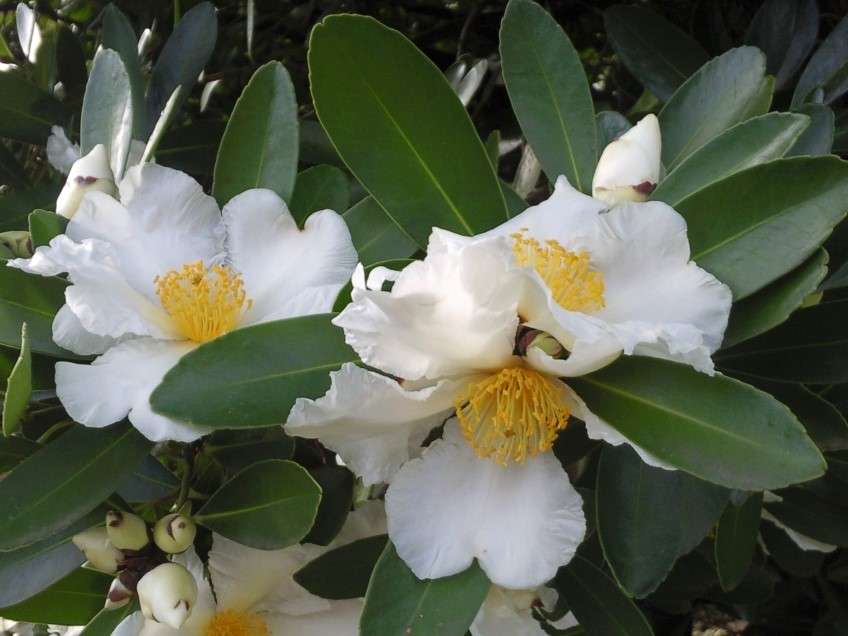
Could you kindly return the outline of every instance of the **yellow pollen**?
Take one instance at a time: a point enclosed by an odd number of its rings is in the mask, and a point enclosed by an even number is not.
[[[520,367],[503,369],[478,382],[470,383],[463,394],[459,395],[454,403],[458,420],[464,434],[479,457],[490,458],[504,466],[509,459],[523,465],[527,456],[534,457],[539,453],[551,449],[559,431],[566,427],[570,411],[563,401],[557,381],[533,370]]]
[[[172,319],[179,332],[187,338],[201,343],[209,341],[234,329],[243,315],[252,306],[252,301],[246,297],[241,276],[226,267],[214,264],[210,271],[205,268],[202,261],[184,265],[180,271],[172,270],[154,280],[162,306]]]
[[[517,264],[522,267],[532,266],[547,284],[558,304],[566,310],[589,313],[605,307],[603,276],[601,272],[590,270],[589,255],[585,252],[574,253],[566,250],[556,240],[548,240],[543,247],[536,239],[523,235],[527,228],[522,228],[521,232],[510,235],[514,239],[513,250]]]
[[[243,612],[229,609],[216,613],[211,622],[204,631],[203,636],[272,636],[269,628],[260,614]]]

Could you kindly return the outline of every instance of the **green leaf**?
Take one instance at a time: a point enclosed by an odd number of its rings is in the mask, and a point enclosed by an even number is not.
[[[653,631],[639,610],[617,584],[602,571],[584,558],[578,555],[573,558],[569,564],[559,570],[554,580],[555,586],[580,624],[587,633],[608,636],[653,636]]]
[[[148,162],[155,156],[159,143],[164,135],[169,124],[176,113],[178,107],[184,99],[183,93],[185,89],[183,86],[178,86],[167,100],[158,118],[153,125],[153,127],[143,151],[140,163]]]
[[[0,32],[0,57],[10,60],[15,59],[5,40],[4,36]]]
[[[209,121],[197,121],[180,127],[167,130],[163,135],[155,153],[157,163],[192,174],[212,176],[214,170],[215,160],[226,124],[216,120]]]
[[[815,0],[767,0],[761,6],[752,19],[745,38],[745,43],[760,48],[767,56],[767,72],[776,77],[776,87],[779,91],[795,76],[815,43],[819,26],[819,13]]]
[[[619,138],[631,128],[632,124],[620,113],[613,111],[603,111],[597,114],[596,119],[599,155],[604,150],[609,143]]]
[[[388,260],[410,258],[419,248],[391,218],[373,197],[367,196],[344,213],[343,217],[347,224],[361,263],[368,265]]]
[[[597,505],[597,527],[606,558],[617,580],[633,597],[642,598],[653,591],[667,575],[678,558],[699,544],[721,515],[728,498],[727,490],[678,471],[671,471],[646,465],[628,445],[617,447],[604,447],[598,472]]]
[[[750,296],[732,305],[729,321],[721,347],[726,348],[770,330],[785,321],[793,311],[799,308],[806,297],[817,289],[827,272],[828,254],[822,249],[818,249],[804,264]]]
[[[127,423],[96,429],[76,427],[64,434],[57,443],[51,443],[25,460],[0,481],[0,507],[4,512],[0,522],[0,551],[13,550],[47,537],[77,520],[117,489],[148,453],[153,445]]]
[[[38,209],[30,213],[28,217],[28,223],[32,245],[35,248],[49,244],[50,240],[56,236],[65,232],[69,219],[50,211]]]
[[[43,146],[50,133],[51,125],[65,125],[71,117],[71,110],[64,104],[34,84],[11,72],[1,72],[0,77],[0,137]]]
[[[578,53],[556,21],[539,5],[529,0],[510,0],[504,14],[500,34],[500,48],[503,76],[512,105],[521,128],[547,176],[552,182],[564,174],[573,186],[584,193],[590,193],[592,179],[598,155],[593,105],[586,75]]]
[[[91,151],[97,144],[103,144],[109,155],[110,163],[116,182],[122,177],[126,164],[132,137],[133,116],[129,77],[118,53],[109,49],[101,49],[95,57],[87,85],[83,102],[80,126],[80,152],[84,155]]]
[[[108,590],[114,576],[91,569],[79,568],[38,594],[19,604],[0,609],[5,619],[24,622],[66,625],[84,625],[101,611]]]
[[[221,141],[215,166],[212,193],[222,207],[234,196],[252,188],[269,188],[286,201],[290,201],[296,177],[298,157],[298,137],[297,106],[294,91],[289,75],[280,62],[269,62],[256,71],[237,101]]]
[[[85,627],[79,634],[79,636],[111,636],[114,632],[119,624],[132,613],[139,610],[139,606],[136,600],[116,609],[102,609]]]
[[[194,517],[195,521],[231,540],[253,548],[268,550],[280,549],[298,542],[306,535],[313,523],[321,496],[321,489],[303,468],[291,461],[270,459],[252,465],[240,472],[216,491]]]
[[[752,116],[748,109],[761,98],[765,69],[765,58],[762,52],[752,47],[733,49],[710,61],[684,83],[673,95],[659,114],[662,137],[662,160],[669,172],[699,148],[732,126]]]
[[[358,540],[337,548],[330,550],[314,559],[294,574],[294,581],[313,594],[327,599],[336,600],[358,598],[365,596],[371,575],[379,558],[384,551],[388,541],[388,536],[384,534]]]
[[[26,171],[11,151],[9,151],[5,144],[0,143],[0,185],[7,185],[17,189],[25,189],[30,187],[30,181]]]
[[[848,90],[848,16],[844,16],[832,30],[813,55],[798,80],[790,107],[794,109],[805,103],[821,103],[827,105],[833,102]]]
[[[782,490],[776,494],[780,497],[780,501],[772,501],[763,504],[765,509],[783,524],[810,538],[833,545],[848,545],[848,507],[838,506],[815,495],[807,489],[797,487]]]
[[[301,228],[308,216],[314,212],[326,209],[333,210],[341,214],[349,207],[349,191],[347,178],[341,170],[327,165],[320,165],[309,168],[298,174],[289,206],[290,211]]]
[[[796,576],[805,577],[812,577],[818,573],[827,554],[814,550],[804,550],[796,544],[794,540],[790,538],[786,531],[769,522],[762,522],[760,526],[760,534],[763,544],[769,555],[781,568]]]
[[[776,328],[754,339],[722,352],[716,356],[716,364],[723,368],[748,375],[785,382],[797,382],[813,384],[826,384],[848,382],[848,334],[844,328],[848,319],[848,299],[819,304],[796,312],[785,322]]]
[[[339,533],[342,528],[353,505],[355,476],[347,467],[326,465],[308,469],[309,473],[322,490],[322,498],[312,527],[309,532],[304,538],[304,542],[320,545],[328,545]]]
[[[231,473],[236,473],[256,462],[268,459],[291,459],[294,451],[294,440],[286,434],[282,427],[270,427],[258,429],[232,430],[218,430],[213,432],[204,445],[204,450],[212,455]]]
[[[10,230],[21,230],[27,226],[27,217],[34,208],[51,208],[55,206],[56,199],[63,184],[49,184],[30,189],[11,193],[0,197],[0,232]]]
[[[323,128],[320,122],[309,120],[300,120],[299,125],[299,157],[301,162],[312,165],[318,165],[325,164],[340,168],[346,169],[346,165],[339,155]]]
[[[331,15],[313,29],[308,53],[313,100],[322,125],[351,171],[394,221],[420,246],[425,246],[433,225],[467,235],[484,232],[507,219],[505,203],[495,174],[468,114],[442,73],[402,35],[367,16]]]
[[[797,267],[813,254],[847,212],[844,202],[848,197],[848,163],[833,157],[802,157],[777,160],[736,173],[684,199],[675,206],[687,222],[692,259],[731,288],[735,301],[744,298]]]
[[[682,200],[698,191],[739,171],[782,157],[795,143],[811,122],[805,115],[785,113],[770,113],[737,124],[719,135],[690,156],[664,178],[651,196],[652,200],[664,201],[673,207]]]
[[[721,587],[726,591],[732,590],[741,583],[751,564],[757,542],[762,504],[762,493],[753,493],[739,506],[729,505],[720,520],[716,529],[715,549],[716,563]]]
[[[80,40],[68,27],[61,25],[56,32],[56,50],[57,78],[63,85],[67,92],[75,91],[79,87],[84,87],[88,78],[88,72],[86,64],[86,57]]]
[[[10,470],[41,448],[40,444],[22,437],[14,436],[10,437],[0,437],[0,473],[4,473]]]
[[[615,5],[604,11],[604,25],[611,44],[629,70],[640,83],[663,101],[667,101],[682,84],[710,59],[709,54],[691,37],[654,11],[637,6]]]
[[[398,556],[393,545],[389,542],[378,560],[369,584],[360,620],[360,633],[373,635],[436,634],[443,636],[464,636],[489,590],[491,583],[475,561],[466,571],[441,579],[419,580]]]
[[[345,344],[343,331],[329,323],[332,316],[324,314],[304,316],[271,322],[239,329],[207,343],[184,356],[167,374],[151,396],[151,403],[155,411],[197,424],[218,428],[262,427],[283,423],[297,397],[316,398],[324,394],[330,385],[329,372],[337,369],[344,363],[358,360],[356,354]]]
[[[32,392],[32,366],[26,322],[21,327],[21,347],[19,356],[10,375],[8,376],[6,390],[3,400],[2,413],[2,423],[3,435],[7,437],[17,430],[19,422],[27,410]]]
[[[133,120],[133,138],[142,139],[147,133],[147,116],[144,100],[144,86],[138,52],[137,37],[130,22],[126,17],[114,4],[110,3],[104,10],[103,24],[101,36],[101,46],[105,49],[111,49],[117,52],[120,57],[128,77],[130,86]]]
[[[147,129],[146,134],[150,134],[166,103],[176,88],[182,87],[180,103],[185,100],[195,82],[211,56],[217,37],[217,22],[213,5],[208,2],[201,2],[184,15],[165,44],[154,67],[146,93]]]
[[[835,119],[834,112],[828,107],[815,104],[805,104],[797,110],[811,118],[811,125],[801,136],[787,154],[787,156],[814,156],[830,154],[834,137]]]
[[[742,490],[771,489],[814,478],[822,474],[824,469],[823,459],[796,419],[787,408],[767,394],[741,382],[719,375],[711,377],[680,364],[658,359],[625,357],[598,372],[578,378],[570,378],[568,383],[585,402],[589,410],[641,448],[663,461],[712,483]]]
[[[125,500],[129,502],[141,502],[166,498],[170,496],[175,497],[180,488],[180,480],[156,459],[149,454],[137,469],[120,487],[117,492]]]

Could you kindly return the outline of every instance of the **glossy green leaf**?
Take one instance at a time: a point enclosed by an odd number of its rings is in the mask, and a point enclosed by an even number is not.
[[[211,56],[217,37],[217,22],[213,5],[208,2],[202,2],[188,11],[179,22],[165,44],[153,69],[145,99],[147,115],[148,135],[152,129],[166,103],[176,88],[182,87],[180,102],[184,101]]]
[[[386,547],[388,540],[387,535],[379,535],[361,539],[331,550],[312,560],[294,575],[294,580],[312,594],[325,598],[334,600],[364,597],[367,591],[368,584],[376,563]]]
[[[824,472],[823,459],[797,420],[786,407],[767,394],[741,382],[719,375],[711,377],[680,364],[653,358],[621,358],[613,364],[588,376],[569,379],[569,384],[584,401],[589,409],[632,442],[663,461],[712,483],[742,490],[772,489],[817,477]]]
[[[739,123],[722,133],[691,155],[663,179],[651,197],[652,200],[664,201],[673,207],[680,201],[700,190],[734,173],[781,157],[792,147],[811,122],[803,115],[784,113],[770,113]]]
[[[269,428],[234,430],[218,430],[213,432],[204,446],[204,450],[217,459],[226,469],[232,473],[238,472],[256,462],[268,459],[291,459],[294,451],[294,440],[286,434],[282,427],[267,427]]]
[[[621,588],[607,575],[586,559],[578,555],[573,558],[569,564],[559,570],[554,580],[555,586],[580,624],[587,633],[608,636],[652,636],[653,632],[649,624],[639,610]]]
[[[598,531],[606,558],[618,582],[634,597],[641,598],[654,591],[669,572],[677,559],[700,543],[719,518],[727,502],[728,490],[679,471],[671,471],[649,466],[627,445],[616,447],[606,446],[603,451],[598,472],[597,501],[597,517]]]
[[[470,625],[490,588],[490,581],[475,561],[466,571],[439,579],[419,580],[397,554],[393,545],[389,542],[377,562],[367,592],[360,620],[360,633],[378,635],[435,634],[442,636],[463,636]]]
[[[808,115],[811,121],[809,128],[804,132],[787,154],[787,156],[816,156],[829,154],[833,143],[835,122],[834,112],[828,107],[815,104],[805,104],[799,108],[798,112]]]
[[[321,488],[322,496],[313,525],[309,532],[304,538],[303,542],[321,545],[327,545],[337,536],[342,528],[353,505],[355,476],[347,467],[326,465],[308,469],[309,474]]]
[[[844,202],[848,196],[848,163],[833,157],[800,157],[772,161],[732,175],[682,200],[675,207],[687,221],[692,260],[730,287],[735,300],[744,298],[797,267],[813,254],[846,212]]]
[[[21,327],[21,346],[19,356],[7,381],[5,394],[3,398],[2,413],[2,434],[7,437],[17,430],[19,421],[23,417],[27,410],[32,392],[32,364],[26,322]]]
[[[403,36],[367,16],[331,15],[312,30],[309,55],[312,96],[320,121],[345,163],[388,214],[419,246],[425,246],[433,225],[467,235],[486,231],[507,219],[505,204],[495,174],[468,114],[441,72]]]
[[[7,185],[17,189],[25,189],[30,186],[29,176],[24,168],[12,152],[10,152],[4,144],[0,143],[0,185]]]
[[[801,422],[818,448],[823,451],[830,451],[848,449],[848,423],[838,409],[829,402],[800,384],[767,382],[757,380],[756,386],[775,396],[778,400],[788,406]]]
[[[317,398],[324,394],[330,385],[329,372],[337,369],[344,363],[358,360],[356,354],[345,344],[343,331],[330,323],[331,316],[325,314],[298,317],[266,323],[239,329],[207,343],[183,357],[166,375],[150,398],[155,411],[198,424],[218,428],[262,427],[283,423],[297,397]]]
[[[611,44],[629,70],[640,83],[663,101],[667,101],[682,84],[710,59],[709,54],[692,38],[656,12],[640,6],[615,5],[604,11],[604,25]]]
[[[367,266],[382,261],[410,257],[418,250],[417,246],[386,213],[373,197],[367,196],[342,215],[351,233],[352,240],[358,254],[360,262]]]
[[[214,170],[215,160],[225,128],[225,123],[217,120],[211,121],[198,121],[176,128],[166,130],[157,147],[155,155],[157,163],[192,174],[212,176]]]
[[[28,223],[30,234],[30,239],[34,248],[49,244],[50,240],[56,236],[63,233],[68,223],[68,219],[53,212],[39,209],[30,213],[28,217]]]
[[[726,348],[772,329],[787,319],[792,312],[799,308],[806,297],[817,289],[827,272],[827,253],[822,249],[818,249],[804,264],[750,296],[733,304],[722,347]]]
[[[64,625],[84,625],[102,610],[105,597],[114,576],[91,569],[78,568],[40,593],[17,605],[1,608],[2,616],[8,620],[36,623],[46,623]]]
[[[287,72],[280,62],[269,62],[255,72],[236,104],[220,144],[215,167],[212,194],[223,207],[233,196],[252,188],[270,188],[288,202],[291,198],[297,172],[298,152],[298,138],[297,105],[292,84]]]
[[[791,104],[793,110],[806,102],[831,104],[848,90],[848,16],[844,16],[831,31],[810,59],[798,80]]]
[[[4,473],[10,470],[41,448],[40,444],[22,437],[14,436],[10,437],[0,437],[0,473]]]
[[[27,228],[27,217],[34,208],[52,208],[61,189],[61,184],[47,184],[30,189],[6,194],[0,198],[0,232],[10,230],[21,230]]]
[[[780,497],[780,501],[771,501],[763,504],[765,509],[783,524],[812,539],[834,545],[848,545],[848,507],[838,506],[815,495],[806,489],[797,487],[783,490],[776,494]]]
[[[347,176],[340,170],[328,165],[320,165],[309,168],[298,174],[288,208],[301,228],[308,216],[314,212],[327,209],[333,210],[341,214],[348,209],[349,201],[349,192]]]
[[[45,145],[51,129],[52,125],[65,125],[70,119],[72,114],[69,108],[50,94],[13,72],[1,72],[0,77],[0,137],[41,145]]]
[[[51,443],[25,460],[0,481],[0,507],[4,512],[0,522],[0,551],[16,549],[47,537],[77,520],[93,508],[120,485],[138,465],[153,445],[127,423],[100,429],[76,427],[64,434],[57,443]]]
[[[716,529],[715,548],[716,563],[721,587],[726,591],[732,590],[741,583],[750,566],[757,542],[762,502],[762,493],[753,493],[738,507],[730,505],[722,516]]]
[[[103,609],[94,617],[90,621],[79,634],[79,636],[111,636],[114,632],[119,624],[132,613],[139,610],[139,606],[137,601],[133,601],[117,609]]]
[[[144,86],[138,52],[137,38],[132,26],[127,18],[115,5],[110,3],[104,10],[101,37],[101,46],[105,49],[111,49],[117,52],[121,59],[129,80],[132,106],[134,138],[141,139],[147,134],[147,116],[144,100]]]
[[[732,126],[756,114],[750,111],[752,104],[760,101],[765,71],[765,56],[752,46],[733,49],[710,61],[684,83],[673,95],[659,114],[662,137],[662,160],[669,172],[702,146]]]
[[[523,132],[550,181],[555,181],[559,175],[565,175],[573,186],[584,193],[589,193],[598,154],[592,100],[585,71],[577,52],[561,28],[542,6],[530,0],[511,0],[504,14],[500,34],[500,48],[503,77],[515,113]]]
[[[118,489],[118,495],[128,502],[140,502],[161,499],[171,496],[176,497],[180,487],[180,480],[156,459],[148,455],[140,465]]]
[[[751,21],[745,39],[745,43],[760,48],[767,56],[767,72],[776,77],[776,89],[781,89],[795,76],[815,43],[819,26],[819,13],[815,0],[765,0]]]
[[[776,328],[754,339],[722,352],[716,358],[716,363],[722,368],[762,378],[790,382],[821,384],[848,382],[848,332],[845,327],[848,322],[848,301],[841,300],[816,305],[796,312],[785,322]]]
[[[1,57],[7,60],[11,60],[15,58],[14,57],[11,52],[2,33],[0,33],[0,57]]]
[[[632,126],[628,119],[618,112],[612,111],[603,111],[597,114],[596,119],[599,155],[605,149],[607,145],[627,132]]]
[[[249,547],[267,550],[280,549],[298,542],[306,535],[313,523],[321,496],[321,489],[303,468],[291,461],[271,459],[262,461],[252,465],[237,474],[212,495],[194,517],[196,522],[225,537]]]
[[[312,165],[319,165],[324,164],[346,169],[346,165],[339,155],[323,128],[320,122],[309,120],[300,120],[299,125],[299,157],[301,162]]]

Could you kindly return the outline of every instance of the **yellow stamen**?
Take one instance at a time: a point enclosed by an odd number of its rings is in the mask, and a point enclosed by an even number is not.
[[[243,612],[229,609],[216,613],[211,622],[204,631],[203,636],[272,636],[269,628],[260,614]]]
[[[252,306],[252,301],[246,297],[241,276],[226,267],[215,265],[208,271],[200,261],[182,266],[180,271],[172,270],[154,279],[157,294],[165,311],[171,316],[178,331],[187,338],[199,342],[206,342],[234,329],[243,315]]]
[[[605,307],[603,276],[601,272],[590,270],[589,255],[585,252],[569,252],[554,240],[547,240],[544,247],[535,238],[524,236],[525,227],[522,231],[511,235],[514,240],[513,249],[517,264],[523,267],[532,266],[547,284],[558,304],[568,310],[589,313]]]
[[[464,434],[479,457],[492,459],[503,466],[509,458],[523,465],[527,456],[534,457],[539,453],[551,449],[559,431],[566,427],[570,411],[563,400],[556,380],[530,369],[516,367],[503,369],[478,382],[470,383],[464,392],[454,401],[457,417]]]

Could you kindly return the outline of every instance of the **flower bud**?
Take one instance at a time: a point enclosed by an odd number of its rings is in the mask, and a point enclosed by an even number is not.
[[[194,576],[185,568],[179,564],[168,562],[158,566],[143,576],[138,583],[137,592],[142,612],[146,618],[165,624],[178,630],[190,616],[198,595],[198,587]]]
[[[196,523],[187,516],[177,513],[172,513],[158,520],[153,531],[153,538],[156,545],[164,552],[174,554],[183,552],[193,543],[196,533]]]
[[[109,573],[114,573],[124,557],[123,553],[110,542],[106,527],[98,526],[84,531],[73,536],[72,541],[85,555],[90,565],[99,570]]]
[[[127,604],[133,596],[133,592],[123,584],[120,577],[116,577],[113,581],[107,593],[107,598],[104,605],[104,609],[110,610],[119,608]]]
[[[66,183],[58,197],[56,204],[56,212],[69,219],[73,217],[86,193],[96,191],[104,192],[112,196],[118,194],[105,146],[98,144],[86,155],[77,160],[70,169]]]
[[[117,511],[109,511],[106,516],[106,527],[109,538],[113,545],[122,550],[139,550],[149,543],[147,527],[143,519],[134,514]]]
[[[661,139],[659,125],[656,116],[649,114],[618,139],[607,145],[602,154],[595,171],[592,187],[593,197],[613,206],[625,201],[645,201],[657,186],[661,171]]]
[[[559,358],[564,354],[565,350],[561,343],[551,335],[545,332],[538,332],[529,344],[527,348],[528,349],[535,347],[539,349],[548,355],[553,358]]]
[[[15,257],[24,258],[29,258],[33,255],[33,251],[30,232],[26,231],[8,231],[0,233],[0,243],[10,250]]]

